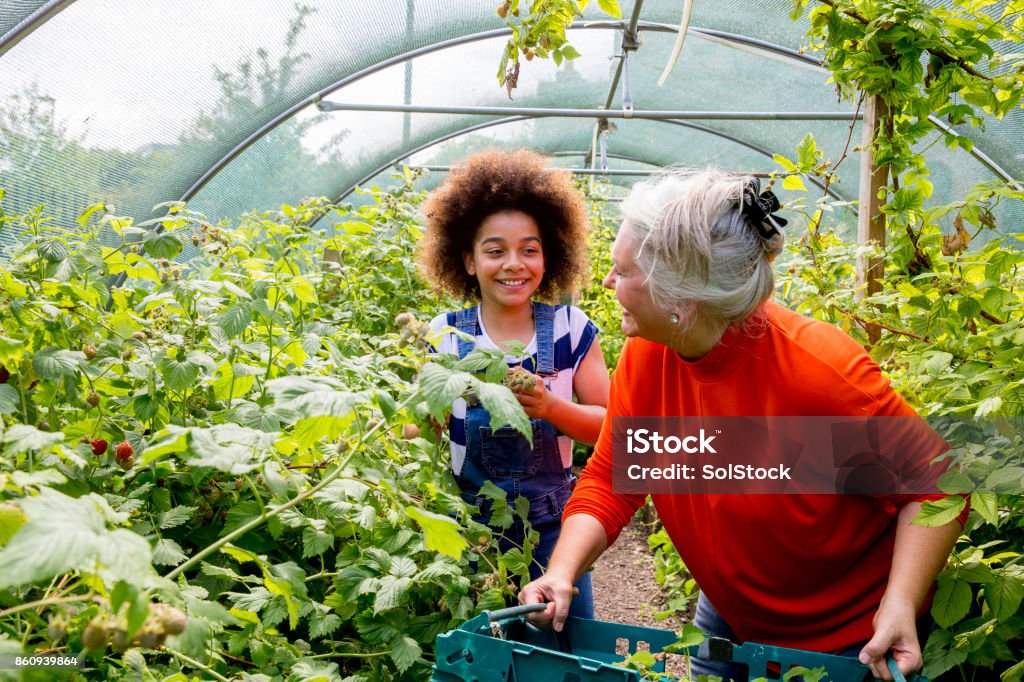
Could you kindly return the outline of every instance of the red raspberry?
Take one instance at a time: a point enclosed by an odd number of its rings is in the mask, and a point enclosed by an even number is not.
[[[108,446],[108,442],[103,439],[93,439],[91,443],[93,454],[96,456],[100,456],[104,455],[107,450]]]
[[[125,460],[127,460],[133,456],[134,451],[131,445],[127,441],[123,441],[115,447],[115,455],[118,462]]]
[[[8,369],[4,366],[0,364],[0,384],[3,384],[7,382],[11,375]]]

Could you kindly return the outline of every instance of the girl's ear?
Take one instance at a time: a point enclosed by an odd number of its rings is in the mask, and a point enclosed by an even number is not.
[[[476,276],[476,269],[474,260],[472,252],[464,252],[463,257],[464,261],[464,265],[467,273],[471,276]]]

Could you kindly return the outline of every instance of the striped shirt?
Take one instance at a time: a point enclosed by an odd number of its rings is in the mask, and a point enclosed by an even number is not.
[[[554,364],[558,376],[543,378],[548,390],[561,397],[571,401],[573,396],[573,379],[579,364],[586,355],[598,334],[598,328],[581,310],[572,306],[560,305],[556,307],[554,322]],[[465,429],[466,401],[460,397],[454,403],[449,425],[452,469],[456,475],[460,473],[466,450],[466,436]],[[436,349],[438,353],[458,354],[458,342],[453,330],[456,325],[456,311],[437,315],[430,323],[431,330],[436,333],[451,327],[442,337]],[[567,468],[572,464],[572,443],[569,437],[559,434],[558,443],[563,466]],[[478,316],[476,343],[480,348],[493,349],[499,348],[487,334],[482,318]],[[535,370],[537,363],[536,334],[525,349],[532,361],[528,358],[525,363],[527,369]],[[518,356],[505,356],[510,367],[520,364]]]

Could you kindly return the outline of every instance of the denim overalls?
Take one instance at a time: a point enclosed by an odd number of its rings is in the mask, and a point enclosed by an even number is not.
[[[560,532],[562,511],[576,483],[570,469],[563,468],[556,429],[546,420],[532,419],[533,446],[509,425],[492,431],[489,413],[476,401],[467,401],[465,424],[466,436],[466,455],[457,479],[465,500],[481,509],[480,523],[490,518],[490,500],[477,494],[487,480],[506,492],[510,506],[517,496],[524,496],[530,503],[528,520],[540,536],[539,544],[534,550],[530,573],[532,579],[539,578],[547,564]],[[536,375],[546,377],[558,374],[554,365],[554,307],[534,302],[533,308],[536,331],[537,357],[524,359],[524,364],[533,362]],[[580,592],[571,602],[570,615],[593,619],[593,598],[590,574],[588,572],[575,583]],[[512,527],[504,530],[494,529],[500,533],[499,547],[502,552],[523,544],[525,536],[522,524],[517,518]],[[473,339],[477,337],[478,306],[456,312],[456,328]],[[475,347],[474,342],[460,337],[458,341],[458,357],[463,358]]]

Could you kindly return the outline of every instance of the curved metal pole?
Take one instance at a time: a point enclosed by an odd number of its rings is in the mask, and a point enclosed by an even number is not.
[[[356,182],[343,189],[334,203],[340,202],[352,193],[356,188],[407,157],[457,137],[491,127],[526,120],[533,120],[530,116],[516,116],[492,120],[476,124],[460,130],[451,132],[430,140],[418,146],[413,150],[399,155],[380,165]],[[758,153],[768,158],[772,158],[773,154],[764,148],[731,135],[705,126],[687,121],[668,119],[662,119],[654,122],[671,124],[689,128],[733,142]],[[830,187],[827,194],[837,200],[844,201],[843,197]],[[823,189],[825,185],[815,178],[807,178],[814,184]],[[645,163],[651,163],[637,159],[633,159]]]
[[[415,49],[396,55],[344,77],[286,109],[244,139],[199,177],[181,197],[181,201],[188,201],[221,169],[263,136],[303,109],[334,92],[355,82],[389,67],[411,59],[445,49],[492,38],[511,35],[511,28],[499,28],[459,37]],[[570,26],[568,30],[622,30],[626,23],[618,21],[591,21]],[[675,33],[679,26],[654,22],[638,22],[635,27],[639,31],[647,31]],[[818,62],[787,48],[765,44],[760,46],[768,50],[813,63]],[[691,27],[690,32],[715,34],[721,40],[732,34]],[[754,44],[760,41],[746,41],[746,44]]]
[[[19,42],[76,0],[50,0],[16,25],[0,38],[0,58]]]
[[[511,34],[511,29],[503,28],[484,31],[424,46],[396,55],[346,76],[289,107],[273,118],[244,139],[199,177],[181,197],[182,202],[189,200],[221,169],[262,137],[299,112],[338,90],[387,68],[421,56],[452,47]],[[616,29],[620,24],[616,22],[588,22],[570,29]]]
[[[182,201],[190,200],[216,173],[260,138],[303,109],[330,94],[359,80],[403,61],[451,47],[510,34],[511,30],[507,28],[499,28],[460,37],[411,50],[384,60],[345,77],[290,107],[273,118],[247,137],[205,172],[181,197]],[[722,31],[690,26],[689,31],[697,35],[709,36],[719,40],[755,47],[821,68],[819,59],[776,44]],[[1012,176],[985,154],[975,145],[968,153],[1003,180],[1013,182]],[[572,25],[568,30],[607,29],[622,30],[625,22],[595,21]],[[636,30],[673,33],[678,31],[678,26],[661,23],[640,21]],[[930,121],[945,131],[947,127],[934,116],[929,116]],[[69,4],[72,0],[61,0]],[[345,194],[351,193],[351,187]]]

